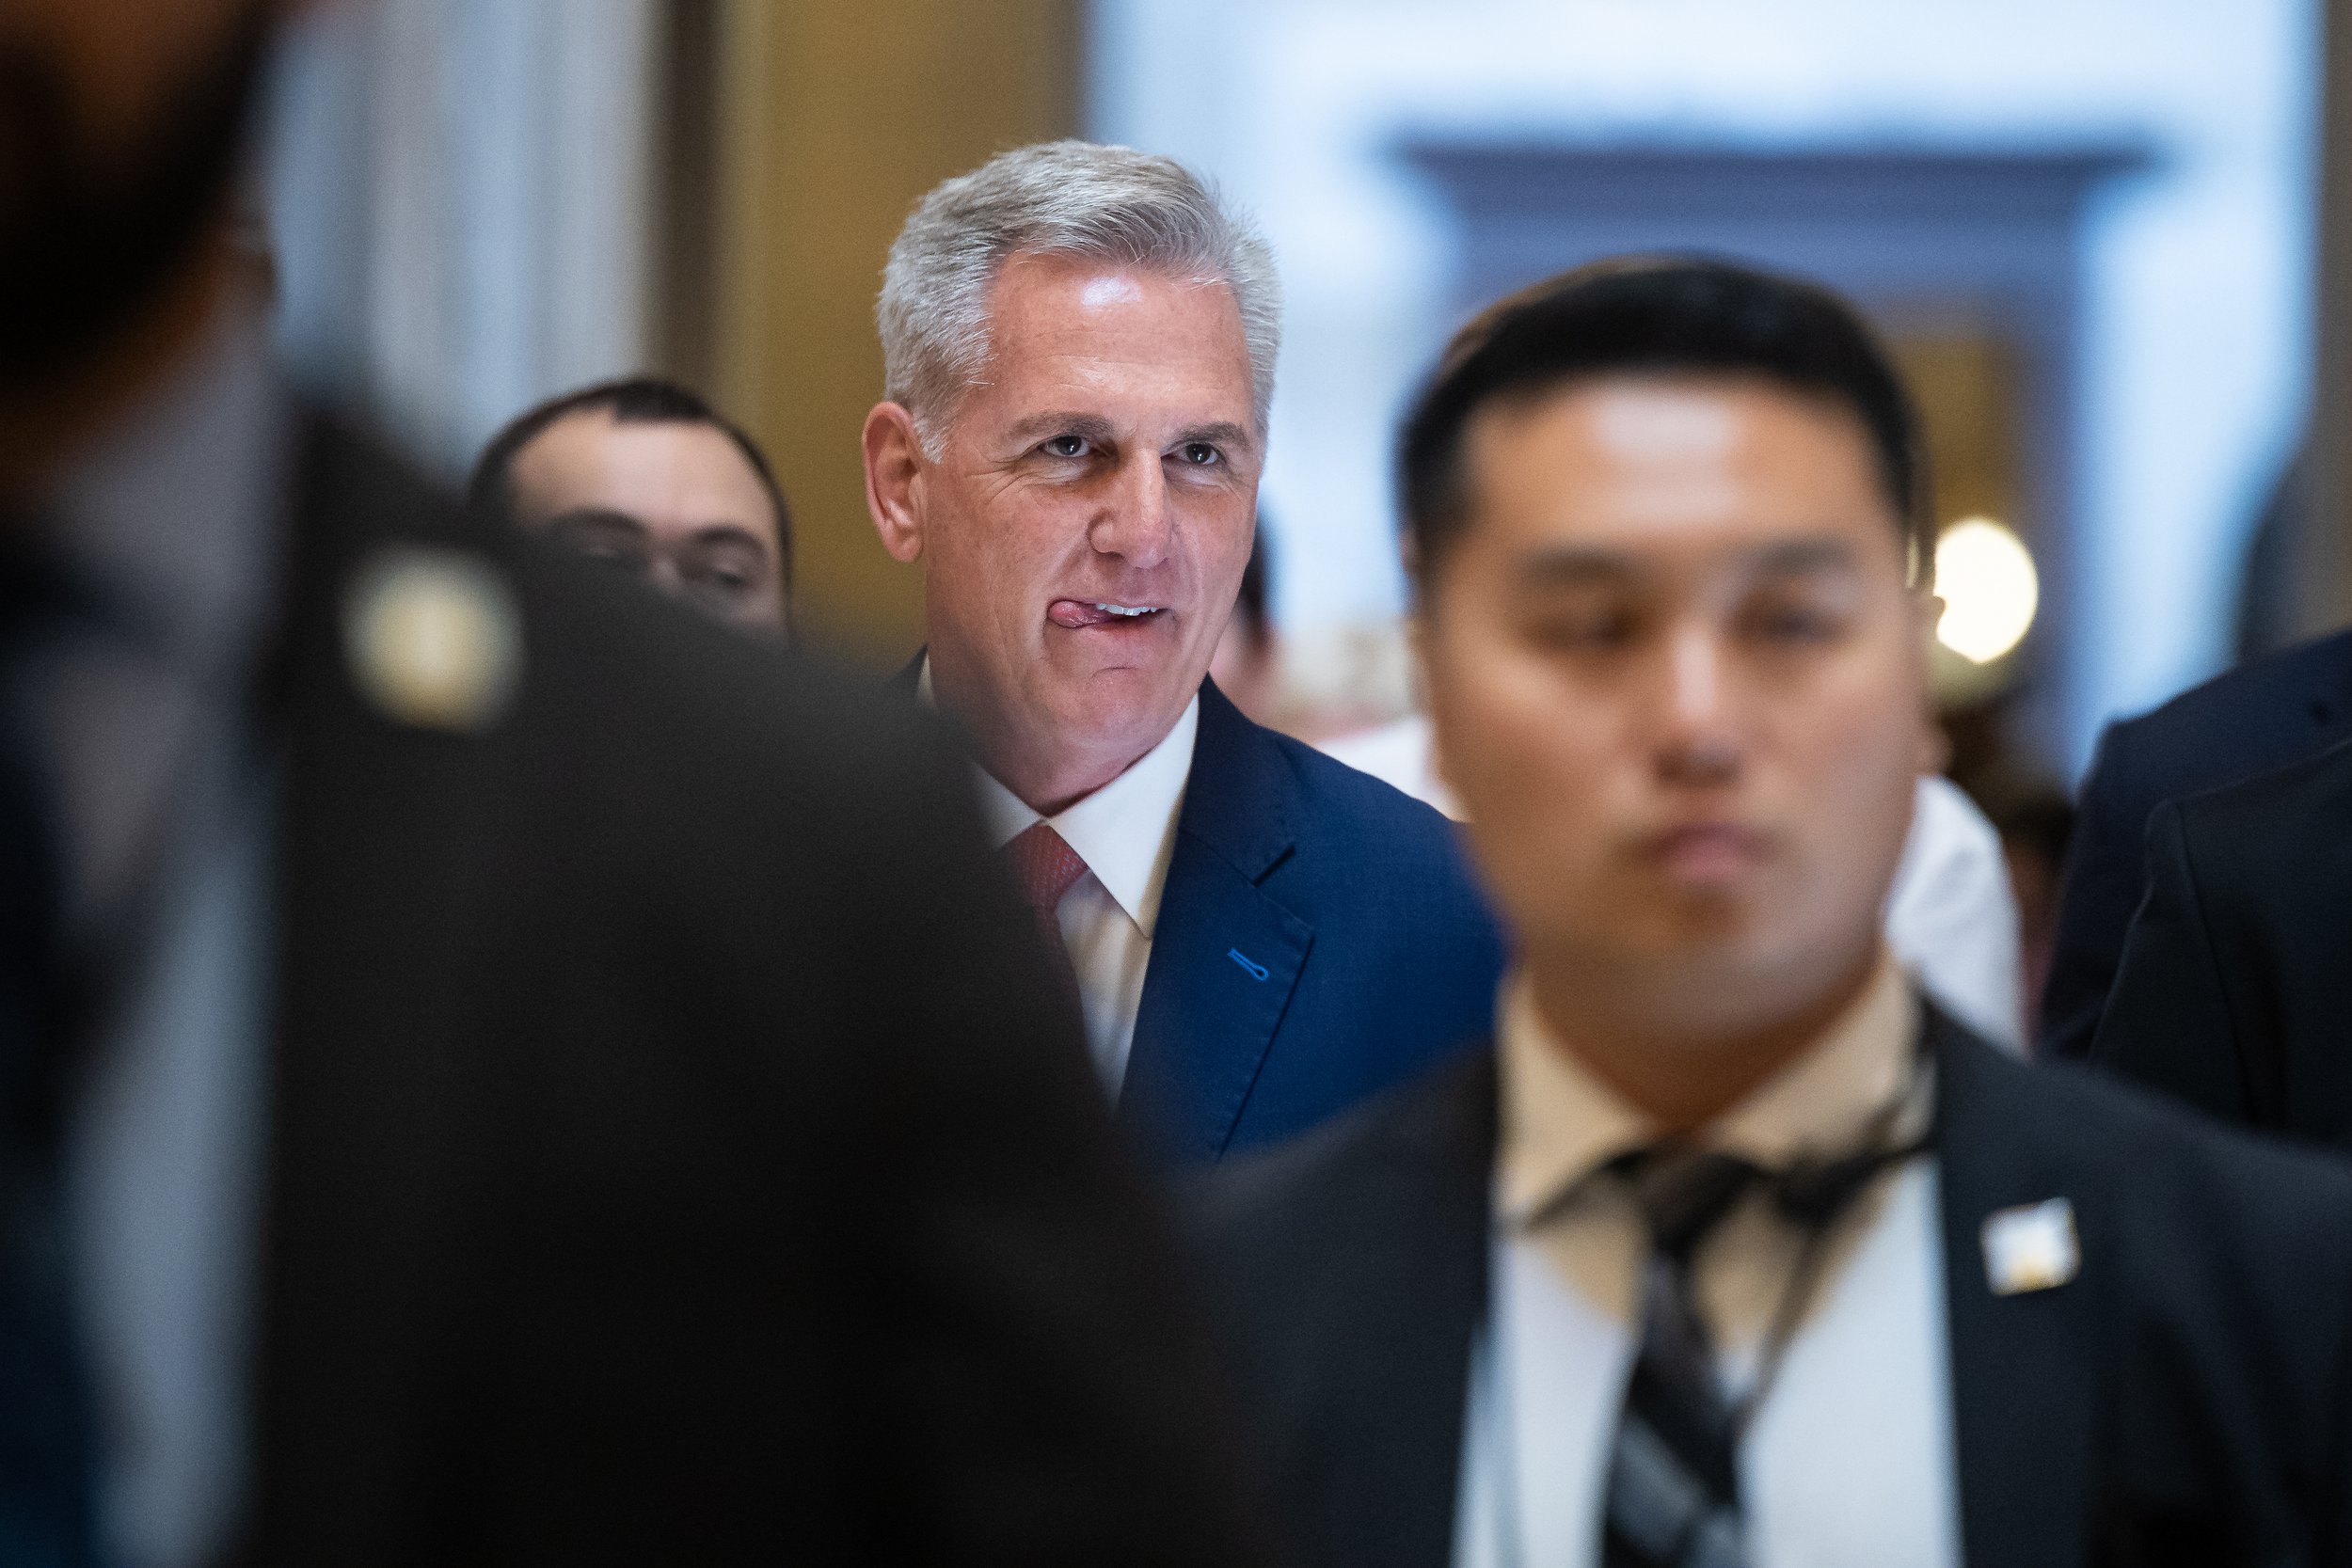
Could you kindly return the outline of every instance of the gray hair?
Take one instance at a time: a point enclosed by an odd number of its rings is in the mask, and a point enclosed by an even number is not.
[[[916,204],[890,250],[876,312],[884,359],[884,396],[908,407],[927,452],[936,460],[943,447],[944,422],[964,392],[983,380],[991,348],[987,293],[1005,263],[1016,254],[1090,256],[1229,289],[1238,309],[1250,359],[1254,418],[1261,436],[1266,428],[1280,334],[1280,293],[1271,249],[1258,230],[1180,162],[1125,148],[1073,139],[1034,145],[1000,154],[976,170],[940,183]]]

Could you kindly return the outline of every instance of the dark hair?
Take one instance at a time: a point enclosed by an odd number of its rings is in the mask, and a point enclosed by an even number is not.
[[[1466,526],[1470,496],[1462,461],[1466,430],[1478,411],[1500,401],[1533,399],[1577,382],[1617,374],[1756,378],[1846,407],[1864,427],[1876,459],[1877,478],[1900,530],[1913,578],[1922,581],[1932,562],[1917,418],[1901,380],[1878,341],[1851,307],[1824,288],[1720,261],[1671,257],[1617,260],[1570,271],[1497,303],[1458,332],[1409,411],[1399,443],[1399,486],[1416,572],[1425,579]]]
[[[748,435],[692,390],[663,378],[638,375],[596,384],[544,402],[514,419],[485,444],[469,481],[467,499],[477,515],[503,522],[514,521],[513,467],[519,452],[552,424],[576,414],[606,412],[615,423],[662,423],[707,426],[726,436],[745,458],[771,500],[777,525],[781,586],[788,599],[793,577],[793,534],[790,509],[765,456]]]

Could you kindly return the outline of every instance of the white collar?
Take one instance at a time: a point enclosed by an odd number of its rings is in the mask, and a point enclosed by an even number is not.
[[[1504,981],[1498,1029],[1502,1126],[1498,1164],[1500,1209],[1514,1223],[1521,1224],[1608,1160],[1656,1137],[1652,1124],[1560,1045],[1542,1022],[1524,975],[1515,973]],[[1919,1005],[1914,990],[1891,957],[1883,954],[1866,990],[1811,1047],[1698,1133],[1698,1142],[1775,1165],[1804,1150],[1832,1147],[1849,1137],[1897,1092],[1902,1083],[1918,1029]]]
[[[981,767],[975,765],[982,812],[993,846],[1000,847],[1041,819],[1048,821],[1148,940],[1152,934],[1175,841],[1176,828],[1191,768],[1199,722],[1200,702],[1197,693],[1164,737],[1117,777],[1051,818],[1044,818]],[[927,705],[933,703],[930,666],[926,656],[918,676],[917,695]]]

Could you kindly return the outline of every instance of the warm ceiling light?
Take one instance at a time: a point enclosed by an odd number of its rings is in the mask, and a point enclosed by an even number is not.
[[[2038,607],[2039,579],[2030,553],[2012,530],[1990,518],[1970,516],[1943,531],[1935,546],[1935,589],[1946,604],[1937,626],[1938,641],[1974,663],[1990,664],[2016,647],[2030,627]]]

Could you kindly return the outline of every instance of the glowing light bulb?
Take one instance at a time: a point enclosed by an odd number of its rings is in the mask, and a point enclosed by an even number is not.
[[[1935,546],[1935,589],[1946,604],[1937,627],[1938,640],[1962,657],[1980,665],[1993,662],[2014,649],[2030,628],[2039,605],[2038,575],[2029,552],[2012,530],[1988,517],[1969,517],[1955,523],[1942,532]]]

